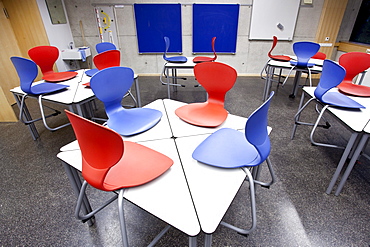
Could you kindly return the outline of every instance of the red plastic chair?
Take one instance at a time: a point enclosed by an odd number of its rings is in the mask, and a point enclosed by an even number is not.
[[[186,122],[194,125],[206,127],[216,127],[222,124],[226,120],[228,113],[224,107],[225,95],[234,85],[237,77],[237,73],[235,69],[225,64],[217,62],[204,62],[196,65],[195,64],[194,71],[195,76],[200,84],[204,87],[208,94],[208,101],[201,103],[192,103],[178,108],[175,112],[177,116]]]
[[[276,46],[278,41],[278,38],[275,36],[273,36],[273,41],[272,46],[268,53],[269,60],[268,58],[268,60],[264,66],[261,72],[261,77],[262,79],[266,79],[263,75],[264,70],[265,71],[267,75],[267,66],[270,61],[273,60],[284,62],[287,62],[291,60],[292,59],[288,56],[282,55],[272,55],[272,52]],[[280,69],[279,74],[275,74],[274,72],[273,77],[274,75],[278,76],[278,83],[283,83],[279,80],[282,76],[282,69]]]
[[[217,55],[215,49],[215,43],[216,37],[213,37],[212,39],[211,46],[212,44],[212,48],[214,55],[214,57],[209,57],[199,56],[194,58],[193,61],[194,63],[207,62],[212,62],[216,60],[217,59]]]
[[[109,51],[105,51],[94,56],[93,60],[94,64],[98,70],[101,70],[110,67],[116,67],[120,66],[120,51],[118,50],[107,50]]]
[[[56,72],[52,69],[55,63],[59,56],[59,51],[57,47],[51,46],[37,46],[29,49],[28,54],[31,59],[39,66],[41,71],[43,75],[42,79],[46,81],[53,82],[58,82],[68,80],[74,78],[77,74],[77,72],[70,71],[62,72]]]
[[[350,52],[344,54],[340,56],[339,60],[339,64],[343,66],[346,70],[346,74],[344,79],[341,84],[337,86],[340,91],[346,94],[365,97],[370,97],[370,87],[362,85],[354,84],[353,79],[360,73],[366,70],[370,67],[370,54],[359,52]]]
[[[89,219],[106,206],[118,198],[119,215],[123,245],[128,247],[128,241],[125,224],[123,201],[123,193],[125,188],[138,186],[147,183],[160,176],[172,166],[173,162],[170,158],[156,151],[139,144],[123,140],[119,134],[108,128],[93,122],[75,114],[65,110],[73,128],[81,150],[82,156],[82,175],[85,180],[81,188],[76,207],[75,215],[79,219],[85,221]],[[117,194],[100,207],[85,215],[80,214],[82,202],[85,195],[85,191],[88,184],[99,190],[106,191],[119,191],[118,196]]]
[[[313,56],[310,58],[315,59],[325,60],[326,58],[326,54],[321,52],[318,52]]]

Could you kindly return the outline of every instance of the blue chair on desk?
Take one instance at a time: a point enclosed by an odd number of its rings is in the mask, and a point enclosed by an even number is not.
[[[60,84],[45,82],[32,85],[34,81],[38,74],[38,69],[36,63],[31,60],[25,58],[19,57],[11,57],[11,60],[16,70],[20,80],[20,86],[23,92],[25,93],[22,97],[20,105],[20,109],[19,118],[23,123],[28,124],[41,120],[43,121],[45,127],[51,131],[57,130],[64,127],[69,125],[69,123],[53,128],[49,127],[46,121],[46,118],[60,114],[61,112],[58,111],[49,107],[47,107],[55,111],[54,113],[47,116],[45,116],[44,109],[42,102],[43,95],[55,93],[65,89],[70,86]],[[24,115],[25,99],[29,96],[38,96],[38,101],[42,117],[37,119],[29,120],[24,120]]]
[[[319,83],[317,87],[314,92],[314,97],[310,98],[302,107],[301,104],[294,118],[295,122],[292,134],[290,139],[293,139],[298,125],[308,125],[313,126],[310,136],[311,143],[314,145],[329,147],[334,147],[339,148],[339,146],[330,144],[319,143],[314,141],[313,137],[315,132],[324,113],[328,107],[339,107],[345,109],[355,109],[366,108],[358,103],[356,101],[341,93],[336,91],[328,91],[340,84],[344,78],[346,73],[345,69],[340,65],[330,60],[324,60],[322,72]],[[300,121],[299,119],[302,112],[312,101],[315,101],[323,106],[315,123],[309,123]],[[328,128],[331,126],[327,121],[325,125],[320,125],[320,127]],[[319,111],[317,107],[316,106],[316,110]],[[302,97],[305,95],[302,93]]]
[[[165,72],[167,63],[185,63],[187,62],[187,58],[184,56],[176,56],[168,57],[167,54],[168,50],[170,46],[170,40],[168,37],[164,37],[165,45],[165,50],[163,54],[163,58],[165,61],[162,72],[160,78],[160,80],[163,85],[167,85],[168,83],[163,81],[162,77],[164,74],[165,78],[170,78],[174,80],[174,83],[170,83],[170,85],[175,86],[184,86],[185,85],[177,84],[177,79],[187,80],[186,79],[188,78],[182,77],[177,77],[177,75],[176,70],[173,70],[173,72],[172,76],[167,75]]]
[[[297,56],[297,60],[296,61],[292,60],[290,60],[291,65],[293,66],[286,77],[283,83],[284,86],[291,73],[295,68],[306,69],[307,69],[310,82],[310,86],[312,86],[311,72],[310,68],[314,66],[316,64],[312,63],[309,63],[309,60],[319,51],[320,47],[321,46],[317,43],[311,42],[297,42],[293,44],[293,50],[296,56]]]
[[[108,42],[103,42],[96,44],[96,50],[99,54],[100,53],[110,50],[117,50],[117,48],[114,43]]]
[[[125,67],[111,67],[102,70],[93,75],[90,81],[90,86],[96,97],[104,103],[106,113],[108,117],[108,121],[106,123],[108,127],[114,130],[123,136],[130,136],[141,133],[153,127],[161,120],[162,114],[160,111],[154,109],[144,108],[140,108],[126,109],[122,107],[121,102],[123,98],[131,87],[134,80],[134,73],[132,69]]]
[[[124,200],[123,196],[126,188],[139,186],[147,183],[159,177],[169,169],[173,164],[172,159],[156,151],[139,144],[128,141],[123,141],[121,136],[112,130],[81,117],[68,111],[65,111],[71,123],[82,154],[82,176],[84,180],[80,190],[75,211],[76,218],[85,222],[91,218],[112,202],[118,200],[118,205],[119,217],[123,246],[128,247],[128,238],[126,228],[124,212]],[[80,211],[85,197],[85,192],[88,185],[102,191],[113,192],[116,194],[99,207],[92,211],[82,215]],[[152,243],[153,247],[158,238],[155,238]]]
[[[98,54],[99,54],[106,51],[113,50],[117,50],[116,46],[113,43],[109,42],[102,42],[95,45],[96,49],[96,50]],[[86,71],[85,74],[91,77],[92,76],[97,72],[100,70],[97,68],[95,69],[91,69]]]
[[[248,229],[242,229],[222,221],[221,224],[244,235],[251,233],[256,227],[256,219],[255,190],[254,185],[257,184],[266,187],[271,186],[275,181],[275,174],[270,161],[269,156],[271,147],[268,132],[268,112],[271,100],[275,92],[271,92],[269,98],[256,110],[251,114],[246,123],[245,129],[245,133],[229,128],[222,128],[212,134],[203,141],[193,152],[192,157],[196,160],[207,165],[228,169],[242,168],[246,174],[249,184],[251,203],[252,226]],[[258,180],[260,169],[260,165],[265,161],[267,163],[271,177],[271,182],[263,182]]]

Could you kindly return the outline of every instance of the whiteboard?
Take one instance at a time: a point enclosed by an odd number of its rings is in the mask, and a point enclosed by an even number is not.
[[[294,31],[296,24],[299,8],[301,0],[253,0],[251,20],[249,39],[252,40],[272,40],[272,36],[277,36],[279,40],[293,40]]]

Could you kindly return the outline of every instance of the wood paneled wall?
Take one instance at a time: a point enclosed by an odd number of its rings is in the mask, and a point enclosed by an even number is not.
[[[349,0],[325,0],[319,24],[316,35],[315,42],[320,43],[327,43],[333,45],[329,46],[321,47],[320,51],[325,53],[328,59],[332,59],[331,58],[334,48],[340,27],[348,1]],[[330,40],[325,40],[327,36]]]
[[[31,48],[38,45],[48,45],[49,43],[39,11],[36,0],[0,0],[0,26],[2,33],[0,37],[0,46],[3,48],[0,56],[0,64],[2,71],[0,74],[0,107],[1,111],[0,116],[0,122],[13,121],[17,121],[11,106],[15,101],[13,96],[9,90],[19,85],[19,78],[10,60],[10,56],[19,56],[28,58],[27,51]],[[3,10],[4,7],[8,14],[8,19]]]

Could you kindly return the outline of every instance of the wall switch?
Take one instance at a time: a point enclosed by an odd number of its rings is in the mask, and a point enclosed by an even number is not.
[[[304,2],[303,0],[304,4],[312,4],[313,2],[313,0],[304,0]]]

